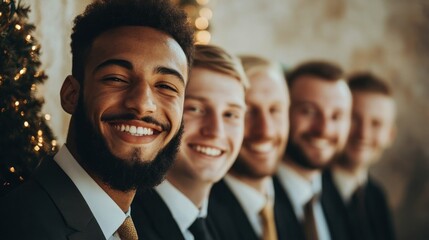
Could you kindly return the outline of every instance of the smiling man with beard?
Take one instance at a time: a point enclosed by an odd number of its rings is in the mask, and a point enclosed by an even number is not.
[[[276,187],[276,194],[280,195],[287,204],[289,209],[285,213],[288,219],[289,224],[285,225],[288,233],[288,239],[322,239],[348,239],[345,234],[346,228],[342,226],[344,218],[339,218],[336,208],[322,190],[322,170],[327,167],[344,147],[350,127],[352,97],[342,71],[339,67],[334,64],[323,61],[312,61],[301,64],[287,74],[291,97],[290,120],[290,133],[284,159],[279,167],[275,183]]]
[[[185,90],[193,54],[193,32],[187,22],[186,15],[167,0],[105,0],[94,2],[87,7],[84,13],[76,18],[72,36],[72,74],[65,79],[60,93],[62,109],[72,115],[66,143],[55,156],[43,160],[31,179],[0,201],[0,239],[110,239],[138,239],[130,215],[130,206],[137,188],[150,188],[160,183],[175,157],[180,141]]]

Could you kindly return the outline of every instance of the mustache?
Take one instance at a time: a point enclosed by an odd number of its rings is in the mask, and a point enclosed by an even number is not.
[[[163,123],[160,121],[151,116],[145,116],[141,118],[132,113],[125,113],[121,114],[113,114],[104,116],[100,119],[103,121],[116,121],[137,120],[156,125],[160,127],[164,131],[170,131],[171,129],[171,125],[167,123]]]

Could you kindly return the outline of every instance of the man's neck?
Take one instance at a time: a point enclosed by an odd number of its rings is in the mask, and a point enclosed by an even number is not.
[[[125,214],[129,209],[136,192],[136,190],[132,190],[125,192],[119,190],[113,189],[108,185],[103,182],[97,177],[90,174],[90,175],[94,180],[110,197],[121,209]]]
[[[211,188],[214,184],[211,182],[206,182],[199,180],[194,179],[187,177],[177,177],[172,174],[167,174],[166,179],[176,188],[185,195],[188,199],[192,201],[196,207],[200,209],[202,207],[205,200],[208,199]]]
[[[315,175],[317,175],[322,170],[318,169],[310,169],[302,166],[298,164],[292,159],[288,157],[284,157],[286,158],[282,161],[282,164],[285,164],[301,176],[311,182]]]

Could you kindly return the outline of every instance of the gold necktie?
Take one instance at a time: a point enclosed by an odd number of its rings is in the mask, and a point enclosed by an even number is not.
[[[127,217],[123,223],[118,229],[117,231],[121,239],[122,240],[138,240],[138,235],[131,217]]]
[[[267,202],[263,209],[261,210],[260,215],[262,220],[263,226],[263,235],[262,239],[265,240],[277,240],[277,234],[275,222],[274,211],[273,205],[271,201],[267,201]]]
[[[305,204],[304,209],[304,228],[306,239],[307,240],[318,240],[318,235],[317,228],[315,220],[314,211],[314,204],[316,200],[316,196],[314,196]]]

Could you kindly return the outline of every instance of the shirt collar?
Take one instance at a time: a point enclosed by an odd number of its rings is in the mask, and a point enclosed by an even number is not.
[[[282,162],[279,166],[277,174],[280,182],[287,192],[293,206],[296,214],[298,218],[303,217],[303,208],[306,203],[316,194],[320,195],[322,189],[321,172],[314,175],[312,180],[310,181],[300,175],[294,170],[287,165]]]
[[[355,175],[345,171],[339,168],[334,168],[332,171],[332,176],[336,186],[344,202],[348,202],[355,191],[359,186],[363,186],[367,181],[368,177],[366,171],[361,174]]]
[[[260,212],[265,205],[267,200],[267,197],[248,185],[242,182],[233,176],[228,173],[224,178],[226,183],[234,194],[243,208],[247,216],[251,217],[252,216],[259,216]],[[267,183],[267,194],[269,199],[274,203],[274,189],[271,177]],[[250,198],[253,201],[249,201]]]
[[[168,180],[164,180],[160,185],[158,185],[155,189],[164,201],[172,214],[182,233],[185,235],[191,225],[196,219],[198,217],[207,217],[207,212],[208,200],[206,199],[203,203],[201,210],[196,207],[194,203],[190,200],[181,192],[171,184]]]
[[[54,159],[61,168],[70,178],[76,186],[88,205],[90,209],[101,229],[106,239],[109,239],[117,230],[124,221],[126,216],[130,214],[130,210],[125,214],[121,209],[110,197],[89,175],[80,165],[72,155],[65,144],[54,157]]]

